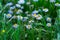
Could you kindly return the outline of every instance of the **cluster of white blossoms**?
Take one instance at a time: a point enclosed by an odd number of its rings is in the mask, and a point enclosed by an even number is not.
[[[45,24],[49,27],[51,27],[51,23],[52,19],[49,17],[46,18],[47,24]]]
[[[13,17],[13,19],[17,19],[18,21],[22,21],[22,22],[28,22],[28,24],[30,24],[30,25],[26,25],[26,27],[28,29],[32,28],[32,26],[31,23],[34,23],[35,22],[35,18],[38,21],[43,19],[43,15],[41,14],[41,12],[48,13],[49,12],[49,9],[48,8],[45,8],[43,7],[43,8],[41,7],[41,9],[39,8],[38,9],[34,9],[35,5],[34,4],[31,4],[31,2],[29,1],[28,2],[25,2],[25,0],[18,0],[18,2],[15,4],[14,3],[10,2],[5,5],[8,7],[8,11],[7,11],[6,18],[11,20],[10,21],[12,21],[12,19],[11,19]],[[45,18],[47,22],[46,26],[50,27],[51,25],[52,18],[48,17]],[[23,4],[24,4],[30,8],[29,10],[27,10],[25,9],[25,6]],[[18,24],[15,24],[13,25],[14,28],[17,28]],[[59,3],[55,3],[55,6],[60,6],[60,4]],[[56,0],[50,0],[51,3],[56,2]],[[33,0],[34,2],[38,2],[39,0]],[[34,9],[34,10],[31,11],[31,12],[29,11],[30,9]],[[22,16],[22,15],[25,15],[25,16]],[[25,10],[24,10],[25,9]],[[25,11],[26,10],[26,11]]]
[[[7,0],[6,6],[3,2],[4,5],[2,5],[6,7],[2,7],[2,11],[0,13],[1,13],[0,17],[1,17],[0,23],[1,22],[0,26],[2,26],[0,31],[2,32],[0,34],[4,33],[2,36],[4,36],[6,40],[6,36],[7,37],[11,39],[13,38],[13,40],[16,39],[17,40],[21,40],[19,39],[24,40],[26,39],[27,40],[31,39],[29,40],[44,40],[42,39],[48,40],[48,39],[53,37],[53,35],[50,34],[54,34],[54,33],[56,29],[54,28],[56,21],[55,23],[56,19],[55,21],[56,18],[57,17],[56,13],[57,15],[56,8],[57,10],[60,6],[60,3],[56,2],[58,0],[9,0],[9,3]],[[54,38],[53,39],[56,37],[54,35]],[[0,39],[1,38],[3,37],[0,37]],[[56,15],[56,17],[54,16]],[[9,36],[10,34],[10,38]]]

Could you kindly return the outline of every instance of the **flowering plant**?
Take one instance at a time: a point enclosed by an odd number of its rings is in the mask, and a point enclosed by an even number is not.
[[[59,40],[60,38],[60,30],[59,32],[60,28],[59,26],[60,24],[60,2],[59,4],[60,1],[58,0],[0,0],[0,40]]]

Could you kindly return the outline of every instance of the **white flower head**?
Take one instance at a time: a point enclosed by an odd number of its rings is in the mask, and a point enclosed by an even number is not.
[[[23,17],[18,15],[17,18],[19,20],[23,20]]]
[[[24,6],[21,6],[21,9],[24,9]]]
[[[14,14],[13,19],[16,19],[18,17],[15,15]]]
[[[60,7],[60,4],[59,3],[55,3],[55,6]]]
[[[30,25],[26,25],[27,30],[28,29],[31,29],[33,27]]]
[[[29,23],[33,23],[34,21],[35,20],[30,20]]]
[[[49,10],[46,8],[43,9],[44,12],[48,12]]]
[[[7,3],[6,6],[12,6],[14,4],[11,2],[9,3]]]
[[[11,6],[13,7],[10,7],[10,11],[11,10],[15,9],[15,6]]]
[[[36,13],[33,13],[32,15],[35,19],[38,15]]]
[[[27,14],[30,12],[28,11],[24,12]]]
[[[26,2],[23,0],[19,0],[18,3],[19,4],[24,4]]]
[[[51,27],[51,23],[47,23],[46,26]]]
[[[35,14],[33,13],[38,13],[38,10],[35,10],[31,13]]]
[[[16,7],[19,8],[22,6],[20,4],[16,4]]]
[[[14,28],[18,28],[19,25],[18,24],[14,24],[13,27]]]
[[[40,15],[36,16],[37,21],[38,20],[41,20],[43,18],[42,15]]]
[[[50,0],[51,3],[56,2],[56,0]]]
[[[26,5],[30,5],[32,3],[28,2],[27,1]]]
[[[21,21],[27,21],[28,17],[23,17],[23,20]]]
[[[7,14],[6,17],[7,18],[11,18],[13,16],[11,14]]]
[[[46,20],[47,22],[51,22],[52,19],[49,17],[47,17]]]
[[[22,13],[24,12],[20,9],[15,13],[18,14]]]
[[[8,10],[9,15],[10,14],[13,14],[13,11],[12,10]]]
[[[39,16],[36,14],[38,14],[38,10],[34,10],[32,13],[33,18],[34,17],[35,17]]]

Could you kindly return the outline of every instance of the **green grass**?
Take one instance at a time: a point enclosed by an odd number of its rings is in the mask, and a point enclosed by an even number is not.
[[[11,18],[8,19],[8,18],[6,18],[6,16],[4,14],[8,14],[8,11],[10,7],[9,6],[8,7],[6,5],[8,2],[13,2],[13,5],[17,4],[18,0],[0,0],[0,40],[59,40],[60,38],[59,35],[60,35],[60,7],[57,7],[55,6],[55,3],[60,3],[59,0],[56,0],[56,2],[53,3],[49,2],[49,0],[47,1],[46,0],[39,0],[38,2],[33,2],[33,0],[25,0],[27,2],[30,1],[31,3],[30,5],[26,5],[26,3],[20,6],[24,6],[23,13],[20,14],[16,14],[16,12],[19,8],[16,8],[16,10],[15,9],[13,10],[13,14],[12,15],[14,16],[15,15],[15,16],[18,16],[19,15],[20,16],[20,15],[24,17],[27,17],[27,14],[25,14],[26,11],[29,11],[29,13],[27,13],[31,15],[34,10],[38,10],[38,9],[41,9],[41,11],[38,14],[39,14],[43,16],[43,18],[41,20],[37,20],[35,18],[33,18],[33,16],[30,16],[28,17],[29,19],[26,21],[24,22],[22,20],[19,20],[17,18],[13,19],[11,21],[9,21]],[[47,17],[51,17],[52,21],[51,21],[51,24],[52,24],[51,27],[48,27],[46,26],[47,22],[46,19]],[[32,28],[31,29],[28,29],[24,26],[29,24],[32,25]],[[14,23],[15,24],[15,23],[19,25],[16,29],[12,27]],[[44,8],[48,8],[49,11],[48,12],[44,12],[42,11]],[[34,20],[34,22],[33,23],[29,23],[29,20]],[[34,7],[33,8],[30,7],[30,5],[32,5],[33,3]],[[26,35],[27,37],[25,37]],[[59,33],[59,35],[58,34]],[[8,21],[9,21],[9,22]],[[8,22],[8,23],[7,22]]]

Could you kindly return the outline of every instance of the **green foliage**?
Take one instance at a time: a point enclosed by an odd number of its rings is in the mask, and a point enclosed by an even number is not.
[[[41,0],[37,1],[29,0],[25,0],[25,3],[23,4],[19,4],[17,8],[16,5],[17,3],[18,5],[17,1],[18,3],[18,0],[0,0],[0,40],[59,40],[60,38],[60,8],[59,4],[60,6],[60,1],[58,0],[55,1],[57,2],[52,1],[54,2],[50,2],[50,0]],[[13,3],[12,7],[10,4],[7,3],[11,2]],[[11,9],[13,13],[10,13],[11,11]],[[15,7],[16,8],[13,7],[14,5]],[[38,12],[38,13],[35,12],[39,11]],[[30,1],[30,5],[29,3]],[[10,12],[8,12],[9,10]],[[17,13],[18,11],[18,15]]]

